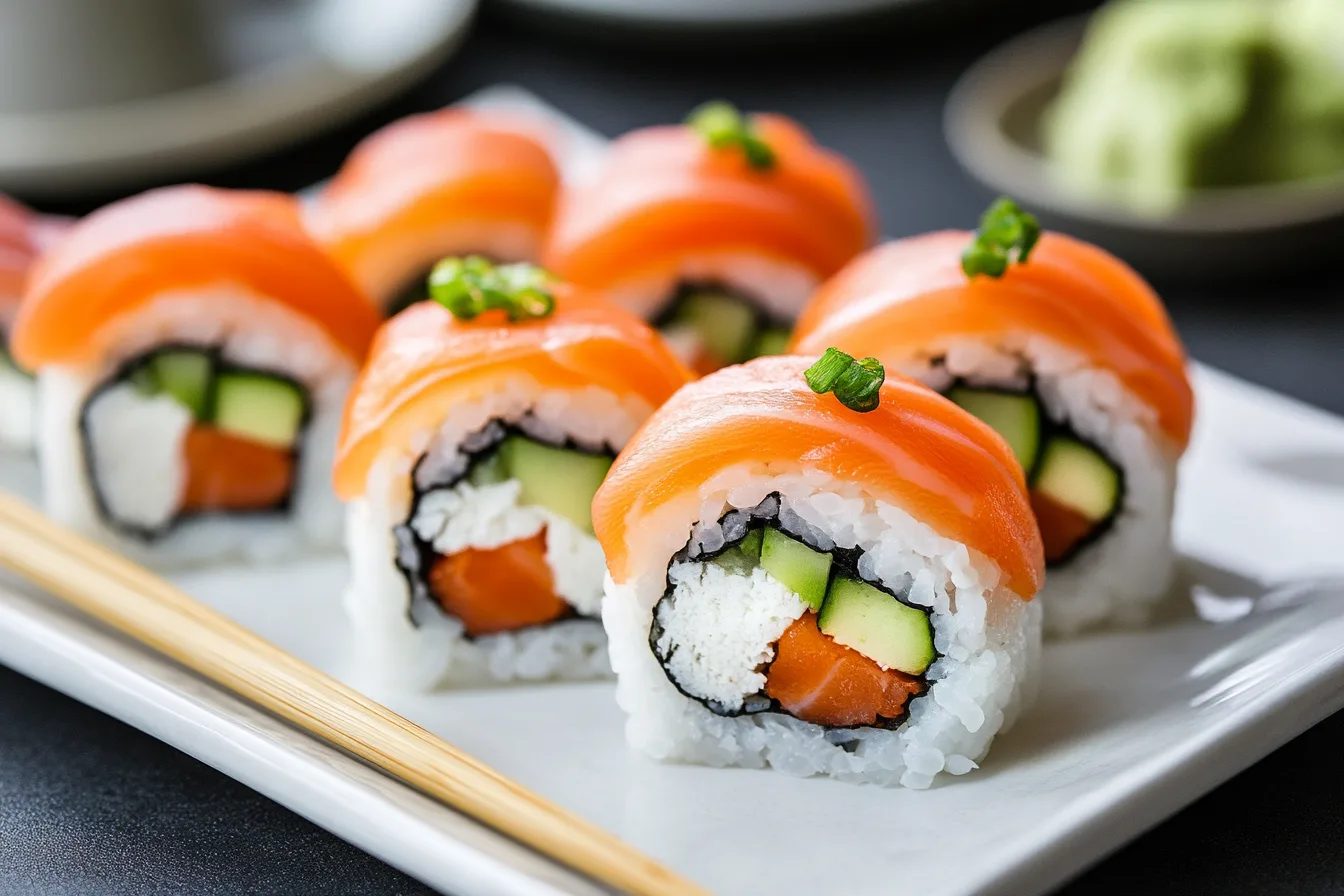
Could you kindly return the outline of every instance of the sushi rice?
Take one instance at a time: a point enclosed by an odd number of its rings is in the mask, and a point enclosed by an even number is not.
[[[941,773],[959,775],[975,769],[996,735],[1008,728],[1034,696],[1040,668],[1040,604],[1008,593],[995,562],[934,531],[901,509],[867,495],[861,484],[842,482],[816,471],[773,476],[740,467],[723,469],[699,488],[700,508],[672,503],[642,523],[642,529],[664,533],[654,553],[670,559],[688,546],[687,562],[647,569],[622,586],[608,578],[602,615],[618,680],[617,700],[629,716],[626,735],[632,744],[655,758],[721,766],[772,767],[794,776],[829,775],[843,780],[925,788]],[[759,567],[748,577],[694,559],[741,535],[723,527],[746,528],[737,511],[770,512],[769,495],[780,494],[779,521],[816,549],[859,548],[859,573],[933,613],[934,646],[940,656],[927,672],[930,688],[910,701],[907,719],[895,730],[873,727],[830,730],[775,711],[735,716],[718,715],[682,692],[688,685],[713,688],[716,699],[741,699],[760,690],[758,667],[773,659],[773,641],[807,606]],[[695,658],[665,670],[649,644],[655,608],[670,584],[675,604],[662,620],[663,636],[680,638]],[[687,513],[694,515],[690,545],[685,540]],[[715,624],[724,613],[731,616],[731,627]]]
[[[588,679],[611,676],[599,614],[604,564],[597,540],[550,510],[518,504],[519,482],[515,479],[479,488],[463,481],[450,488],[435,488],[433,483],[451,481],[466,471],[471,451],[491,443],[491,430],[509,423],[536,440],[556,445],[570,442],[589,450],[619,450],[653,409],[637,396],[620,398],[594,385],[577,391],[548,389],[523,374],[477,402],[456,406],[437,432],[420,432],[404,452],[384,454],[371,468],[364,495],[348,505],[346,541],[354,572],[344,600],[356,634],[356,660],[361,683],[373,689],[428,690],[441,686],[553,679]],[[421,597],[416,597],[397,562],[398,543],[391,533],[407,522],[421,536],[432,534],[435,549],[447,555],[467,548],[490,549],[547,530],[547,561],[559,595],[579,614],[574,618],[521,630],[468,638],[462,623]],[[419,488],[428,488],[411,520],[413,471]]]

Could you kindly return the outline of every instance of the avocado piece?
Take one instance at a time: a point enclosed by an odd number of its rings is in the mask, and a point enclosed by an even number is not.
[[[832,583],[818,617],[819,629],[836,641],[870,658],[885,668],[898,670],[911,675],[922,675],[936,658],[929,615],[923,610],[906,605],[891,595],[866,582],[838,576]]]
[[[161,393],[162,389],[150,363],[147,361],[134,367],[130,372],[127,379],[140,395],[147,397],[154,397]]]
[[[697,332],[706,351],[717,360],[727,364],[738,363],[747,359],[756,336],[757,312],[748,302],[723,292],[706,290],[687,293],[679,302],[672,319],[671,323],[691,327]]]
[[[818,551],[774,528],[764,530],[761,552],[760,565],[777,580],[794,592],[815,611],[822,609],[827,592],[827,587],[832,560],[831,554]]]
[[[779,355],[787,353],[792,336],[791,331],[787,329],[778,327],[768,327],[760,332],[755,341],[751,351],[751,357],[757,357]]]
[[[195,419],[202,420],[208,416],[213,368],[212,359],[207,355],[198,351],[174,349],[156,352],[143,368],[153,379],[156,393],[165,393],[189,410]]]
[[[751,530],[735,545],[745,556],[749,557],[754,561],[758,561],[761,555],[764,529],[757,528]]]
[[[280,448],[292,448],[296,444],[307,413],[307,400],[303,391],[291,381],[280,377],[254,372],[229,372],[219,374],[216,384],[212,422],[222,431],[263,444]]]
[[[957,386],[947,393],[948,398],[999,433],[1009,445],[1018,461],[1029,477],[1033,471],[1040,454],[1042,412],[1038,401],[1033,394],[1008,392]]]
[[[591,504],[594,496],[615,459],[609,455],[589,453],[547,445],[522,436],[511,435],[500,444],[499,453],[505,470],[522,484],[520,503],[544,507],[568,519],[584,532],[592,534]]]
[[[472,486],[481,487],[497,484],[506,481],[510,478],[499,450],[494,450],[487,455],[476,459],[472,464],[467,475],[467,479]]]
[[[1113,514],[1120,499],[1120,474],[1116,467],[1094,448],[1076,439],[1064,436],[1057,436],[1050,439],[1043,450],[1032,488],[1059,504],[1074,510],[1092,522],[1100,522]]]

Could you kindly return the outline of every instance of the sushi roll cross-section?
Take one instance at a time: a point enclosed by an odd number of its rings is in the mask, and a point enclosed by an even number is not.
[[[742,115],[726,103],[711,103],[694,112],[686,125],[646,128],[615,140],[601,170],[589,181],[564,192],[544,257],[548,266],[567,279],[596,290],[656,324],[686,361],[702,373],[761,355],[783,352],[795,317],[815,287],[873,241],[874,223],[866,188],[856,170],[840,156],[818,147],[802,127],[780,115]]]
[[[28,273],[41,252],[57,238],[69,224],[65,219],[39,215],[0,194],[0,450],[24,450],[32,447],[35,422],[34,387],[32,377],[15,362],[9,346],[9,339]]]
[[[48,512],[60,522],[106,539],[136,558],[162,566],[234,557],[271,558],[339,545],[339,509],[327,481],[343,400],[379,320],[367,301],[305,233],[291,197],[185,186],[157,190],[108,206],[76,224],[36,268],[16,321],[12,344],[18,362],[36,372],[39,389],[38,449]]]
[[[597,678],[610,674],[599,613],[605,564],[592,528],[591,501],[615,457],[644,419],[691,377],[652,330],[632,314],[558,281],[532,264],[493,265],[481,258],[447,259],[430,276],[429,291],[436,300],[411,307],[385,323],[349,400],[335,468],[336,489],[348,505],[347,522],[353,581],[345,597],[367,686],[430,688],[518,680]]]
[[[992,429],[932,390],[898,376],[884,380],[882,365],[829,350],[824,356],[764,358],[721,370],[682,389],[649,420],[618,458],[593,504],[593,520],[610,569],[603,615],[630,742],[655,758],[776,769],[797,775],[825,774],[848,780],[927,787],[938,774],[969,772],[1032,696],[1040,649],[1040,613],[1033,597],[1044,574],[1043,554],[1020,470],[1008,446]]]
[[[1004,435],[1025,473],[1051,571],[1042,597],[1047,632],[1068,634],[1103,623],[1139,624],[1165,593],[1175,568],[1170,531],[1177,462],[1190,437],[1194,404],[1184,350],[1160,300],[1136,273],[1103,250],[1057,233],[1042,233],[1034,219],[1008,200],[999,200],[986,214],[977,233],[940,232],[887,243],[862,256],[822,287],[800,320],[794,346],[807,353],[833,344],[850,352],[868,354],[942,392]]]
[[[306,211],[306,223],[320,243],[387,317],[427,297],[425,286],[429,269],[444,256],[478,254],[500,262],[537,261],[551,219],[561,176],[547,144],[544,123],[518,115],[457,107],[403,118],[364,138]]]

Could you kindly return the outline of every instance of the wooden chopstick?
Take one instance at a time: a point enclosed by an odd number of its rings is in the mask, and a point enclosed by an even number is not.
[[[602,829],[517,784],[444,741],[289,654],[139,566],[55,524],[15,498],[0,493],[0,564],[99,620],[326,741],[356,755],[419,790],[553,858],[623,892],[661,896],[706,892]]]

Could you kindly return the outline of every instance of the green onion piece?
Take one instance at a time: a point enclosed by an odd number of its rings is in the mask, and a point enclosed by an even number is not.
[[[1040,224],[1034,216],[1024,211],[1009,197],[998,197],[983,214],[975,237],[962,256],[962,267],[968,278],[983,275],[996,278],[1004,275],[1012,262],[1025,263],[1042,234]]]
[[[687,124],[703,136],[708,144],[715,149],[734,148],[740,149],[749,166],[758,170],[767,170],[776,164],[775,153],[768,143],[757,134],[750,121],[733,105],[724,101],[712,101],[697,108],[687,117]]]
[[[497,266],[478,255],[464,258],[452,257],[444,259],[435,265],[428,278],[429,297],[446,308],[458,319],[470,320],[491,309],[503,309],[512,322],[549,316],[554,311],[554,296],[550,289],[551,275],[541,267],[526,263],[519,263]]]
[[[885,378],[884,368],[878,360],[871,357],[858,360],[838,349],[831,347],[803,375],[811,389],[818,394],[833,392],[838,400],[849,409],[859,412],[869,412],[878,408],[880,397],[880,388]]]

